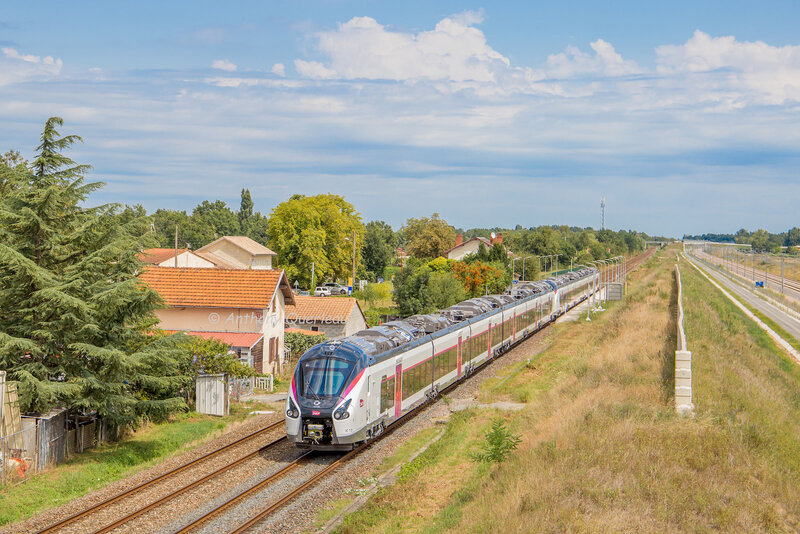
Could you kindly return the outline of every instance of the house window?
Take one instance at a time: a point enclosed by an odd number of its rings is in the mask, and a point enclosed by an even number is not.
[[[317,332],[318,330],[319,332],[319,327],[315,326],[311,326],[311,331]]]
[[[236,351],[239,355],[239,359],[240,363],[253,367],[254,361],[253,363],[253,358],[251,352],[249,348],[244,348],[238,349],[237,347]]]

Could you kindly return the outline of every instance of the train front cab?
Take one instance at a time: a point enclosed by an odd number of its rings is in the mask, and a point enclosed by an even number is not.
[[[347,343],[331,343],[314,346],[300,358],[294,372],[286,405],[286,421],[287,435],[299,447],[311,447],[321,450],[347,450],[365,439],[365,411],[359,409],[365,402],[366,358],[359,348]]]

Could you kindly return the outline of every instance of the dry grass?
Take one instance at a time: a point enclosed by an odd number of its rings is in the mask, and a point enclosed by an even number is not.
[[[693,420],[675,416],[672,399],[675,340],[674,250],[663,251],[634,276],[627,301],[586,322],[558,325],[550,347],[523,368],[509,369],[507,380],[488,384],[484,397],[528,402],[524,411],[506,416],[510,428],[524,440],[507,462],[488,468],[465,461],[466,451],[476,447],[492,413],[477,411],[452,421],[434,450],[412,463],[407,477],[350,519],[345,531],[504,532],[574,531],[595,532],[712,531],[796,531],[800,523],[800,371],[743,315],[691,269],[683,269],[688,343],[693,353],[697,415]]]

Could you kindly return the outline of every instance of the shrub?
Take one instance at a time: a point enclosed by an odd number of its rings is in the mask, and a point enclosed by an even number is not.
[[[512,451],[516,449],[521,440],[519,435],[512,434],[505,425],[501,418],[496,418],[493,422],[491,428],[485,432],[485,441],[482,445],[480,451],[471,453],[470,456],[472,460],[487,463],[499,463],[504,461]]]

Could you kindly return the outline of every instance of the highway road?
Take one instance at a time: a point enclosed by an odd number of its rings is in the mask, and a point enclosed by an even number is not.
[[[754,284],[755,281],[764,281],[767,288],[777,293],[781,293],[781,276],[769,273],[765,281],[765,273],[763,269],[755,269],[755,278],[753,268],[737,262],[730,263],[726,258],[724,263],[729,272],[733,273],[744,283]],[[800,283],[794,280],[784,278],[784,295],[788,298],[800,303]],[[724,261],[720,258],[701,251],[691,251],[697,257],[717,265],[721,265]]]
[[[742,302],[757,310],[772,320],[797,340],[800,340],[800,321],[757,295],[753,290],[739,282],[735,282],[701,259],[691,254],[690,258],[694,259],[696,264],[702,267],[706,273],[729,292]]]

